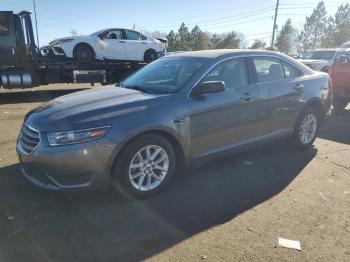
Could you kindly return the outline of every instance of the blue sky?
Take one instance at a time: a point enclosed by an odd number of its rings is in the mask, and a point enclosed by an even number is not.
[[[70,35],[71,30],[75,29],[80,34],[88,34],[104,28],[115,27],[132,28],[135,23],[137,30],[168,32],[172,29],[176,30],[183,21],[191,28],[197,23],[203,31],[207,31],[220,33],[234,30],[244,34],[248,42],[252,41],[257,38],[270,42],[274,11],[276,0],[247,0],[243,1],[231,0],[178,0],[174,1],[158,0],[121,0],[101,0],[97,1],[91,0],[36,0],[40,45],[43,45],[56,38]],[[280,7],[277,24],[281,27],[287,18],[291,18],[294,26],[300,28],[305,20],[305,16],[310,14],[319,0],[280,0]],[[23,10],[33,10],[33,0],[1,0],[1,10],[12,10],[16,12]],[[325,2],[328,13],[334,15],[337,5],[347,1],[326,0]]]

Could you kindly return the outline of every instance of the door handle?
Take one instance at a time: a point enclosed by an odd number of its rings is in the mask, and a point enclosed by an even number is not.
[[[125,43],[125,41],[119,41],[119,43]]]
[[[245,93],[244,95],[240,97],[240,99],[246,102],[252,102],[252,101],[255,97],[255,96],[249,93]]]
[[[294,89],[297,91],[302,91],[304,89],[304,85],[302,84],[295,84]]]

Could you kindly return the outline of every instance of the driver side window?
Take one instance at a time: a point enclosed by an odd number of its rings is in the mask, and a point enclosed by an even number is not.
[[[202,82],[215,81],[221,81],[225,83],[226,89],[234,89],[241,88],[248,85],[248,75],[245,60],[244,58],[235,58],[222,62],[213,68],[202,80]]]

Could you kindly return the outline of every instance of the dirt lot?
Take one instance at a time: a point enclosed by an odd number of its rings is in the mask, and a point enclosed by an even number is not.
[[[70,86],[50,86],[31,91],[11,93],[0,90],[0,261],[138,261],[142,260],[159,261],[350,261],[350,110],[334,114],[331,122],[323,128],[313,148],[305,152],[296,152],[282,142],[215,162],[193,170],[175,180],[168,189],[155,197],[144,201],[137,201],[98,192],[52,193],[36,189],[27,183],[20,174],[15,149],[15,141],[25,113],[48,99],[77,90]],[[302,252],[279,247],[277,241],[279,237],[301,241]]]

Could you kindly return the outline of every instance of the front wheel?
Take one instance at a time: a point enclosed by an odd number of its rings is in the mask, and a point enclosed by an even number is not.
[[[149,134],[141,137],[130,143],[122,152],[116,163],[112,177],[112,185],[122,192],[137,198],[143,198],[151,196],[158,192],[166,186],[174,174],[176,163],[176,158],[174,150],[171,144],[164,138],[158,135]]]
[[[92,62],[94,58],[94,52],[92,48],[89,45],[85,44],[80,44],[74,48],[73,56],[75,61],[79,63],[80,64],[87,64]]]
[[[314,142],[317,136],[319,128],[319,115],[317,111],[313,108],[309,108],[305,109],[299,116],[297,121],[296,124],[293,137],[294,143],[297,147],[301,149],[305,149],[311,146]]]
[[[156,51],[152,49],[151,49],[147,51],[146,52],[144,56],[144,60],[147,64],[148,63],[152,62],[158,58]]]

